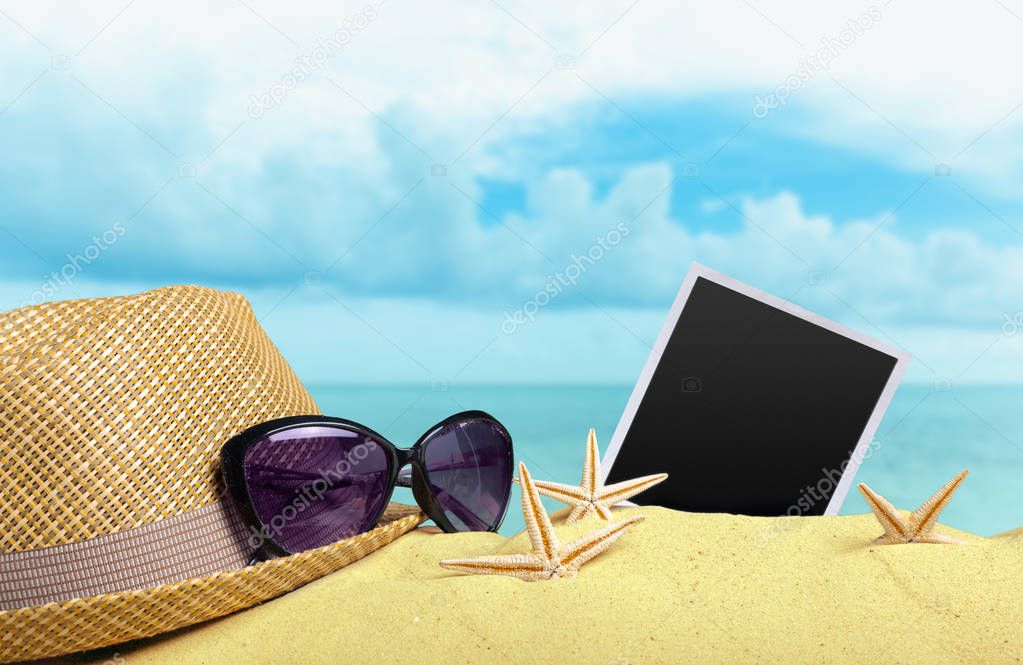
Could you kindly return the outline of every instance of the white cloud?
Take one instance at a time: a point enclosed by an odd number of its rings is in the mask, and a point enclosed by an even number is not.
[[[854,3],[781,4],[749,3],[584,3],[557,13],[540,4],[467,2],[443,8],[394,0],[376,6],[380,16],[331,59],[325,70],[352,98],[316,74],[258,120],[247,116],[252,97],[269,89],[365,4],[308,3],[300,9],[263,2],[233,3],[178,2],[173,9],[111,0],[71,8],[64,3],[30,3],[6,10],[25,30],[0,16],[0,108],[14,100],[1,118],[8,157],[0,167],[0,191],[8,205],[3,223],[49,259],[85,247],[90,236],[139,206],[186,162],[199,163],[199,180],[243,218],[186,179],[174,180],[130,226],[128,234],[82,278],[152,283],[187,275],[213,283],[261,289],[300,281],[303,273],[340,262],[326,277],[346,297],[362,299],[387,330],[399,329],[405,317],[385,313],[397,303],[440,327],[449,313],[472,330],[522,304],[602,235],[624,220],[631,234],[516,337],[570,341],[581,320],[598,330],[604,314],[561,311],[591,295],[644,335],[651,334],[691,260],[699,260],[783,296],[800,289],[797,299],[826,314],[904,343],[939,372],[953,374],[1000,329],[1003,316],[1023,309],[1014,289],[1023,275],[1023,246],[991,244],[967,229],[934,229],[911,238],[898,233],[898,218],[848,219],[806,214],[796,192],[755,198],[726,193],[745,218],[736,231],[698,231],[667,213],[671,165],[654,163],[621,170],[606,195],[580,172],[560,168],[525,181],[527,210],[495,221],[477,207],[483,196],[477,176],[532,168],[490,151],[491,146],[538,127],[571,127],[582,105],[629,99],[740,99],[752,109],[755,95],[772,91],[811,53],[867,8]],[[1014,69],[1023,52],[1023,25],[996,3],[969,8],[897,1],[882,6],[881,19],[795,94],[789,106],[756,123],[859,151],[896,168],[932,174],[935,162],[947,162],[970,190],[1016,196],[1023,156],[1023,82]],[[21,303],[45,265],[26,252],[3,267],[19,280],[7,290],[6,305]],[[576,371],[533,343],[510,344],[506,353],[542,356],[551,370]],[[457,353],[413,338],[410,343],[455,362]],[[810,270],[826,271],[826,287],[806,285]],[[702,207],[724,217],[732,208],[710,199]],[[1020,364],[1006,361],[983,376],[998,377]],[[557,69],[558,54],[574,56],[574,69]],[[432,163],[446,164],[448,176],[427,176]],[[401,299],[420,295],[437,300],[415,306]],[[52,68],[61,54],[70,55],[69,69]],[[599,348],[582,345],[578,353],[600,357]],[[944,343],[950,330],[970,343]],[[629,358],[607,372],[623,376]],[[425,176],[405,204],[394,207]]]
[[[354,102],[318,75],[302,85],[240,142],[223,146],[217,160],[250,169],[275,152],[317,141],[316,155],[327,164],[356,157],[374,169],[374,120],[359,103],[385,115],[398,108],[410,109],[393,123],[441,162],[449,162],[512,106],[515,110],[466,155],[464,166],[485,167],[486,145],[529,119],[548,121],[580,103],[601,99],[577,74],[614,100],[639,95],[681,98],[737,92],[753,106],[753,95],[770,92],[798,68],[800,60],[838,37],[868,6],[853,2],[769,4],[755,10],[747,3],[582,3],[573,10],[554,11],[534,3],[479,3],[465,2],[443,8],[391,0],[376,7],[379,16],[328,62],[327,71],[359,100]],[[792,104],[768,120],[826,142],[862,150],[899,167],[929,173],[936,162],[948,162],[974,184],[1007,193],[1020,174],[1023,113],[1013,113],[1023,99],[1023,83],[1014,70],[1023,53],[1023,24],[995,2],[964,10],[956,4],[915,5],[902,1],[874,5],[880,18],[792,97]],[[170,148],[199,157],[243,119],[251,97],[279,82],[295,62],[363,9],[365,3],[307,2],[300,11],[266,2],[248,3],[261,17],[240,4],[178,3],[173,12],[139,5],[108,1],[72,9],[61,3],[32,3],[11,10],[12,17],[50,46],[52,53],[8,21],[0,23],[4,41],[0,82],[11,97],[48,65],[53,54],[71,53],[71,72],[159,138],[183,122],[191,127],[195,142]],[[572,55],[575,69],[557,70],[557,55]],[[83,130],[94,112],[92,101],[80,109]]]
[[[693,231],[669,216],[666,202],[673,175],[668,165],[656,163],[632,168],[603,196],[576,170],[554,170],[527,191],[527,214],[506,216],[501,222],[482,227],[471,213],[476,207],[444,182],[430,181],[417,205],[397,214],[406,218],[370,233],[340,266],[341,279],[325,281],[330,297],[315,285],[298,289],[244,286],[275,335],[310,380],[369,380],[381,376],[414,381],[453,376],[477,349],[488,348],[482,360],[465,373],[465,380],[500,381],[630,380],[641,365],[659,325],[691,261],[699,261],[874,336],[904,347],[919,358],[910,377],[918,381],[957,377],[968,368],[964,381],[1005,381],[1014,379],[1021,362],[1023,330],[1005,336],[1002,325],[1023,309],[1017,287],[1023,277],[1023,245],[991,246],[967,230],[934,230],[913,241],[897,234],[898,220],[884,213],[869,219],[837,222],[826,216],[806,214],[797,195],[785,191],[766,198],[739,197],[729,203],[741,211],[742,221],[736,231]],[[57,296],[72,297],[140,290],[145,285],[97,284],[91,265]],[[4,288],[4,306],[20,305],[41,283],[17,282]],[[532,300],[535,314],[511,334],[501,327],[507,313],[522,310]],[[263,259],[247,255],[238,261],[280,260],[278,248],[262,243]],[[113,258],[131,238],[127,235],[95,260],[96,265]],[[556,297],[537,297],[562,274],[571,276],[571,283],[561,280]],[[424,210],[436,212],[422,225],[410,219]],[[233,285],[229,262],[224,277],[208,282]],[[601,244],[615,228],[622,236],[609,245]],[[409,294],[409,285],[420,283],[424,292]],[[195,248],[211,256],[223,248]]]

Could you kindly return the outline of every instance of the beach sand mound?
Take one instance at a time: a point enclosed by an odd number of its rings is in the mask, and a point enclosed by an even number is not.
[[[607,552],[586,565],[575,579],[527,583],[512,578],[456,575],[437,566],[440,559],[529,550],[524,533],[507,540],[491,533],[439,534],[422,528],[356,563],[281,598],[224,619],[162,637],[94,652],[73,661],[102,662],[117,656],[132,665],[206,663],[584,663],[600,665],[652,663],[1017,663],[1023,661],[1023,543],[1020,531],[987,540],[941,526],[938,531],[969,541],[963,545],[870,545],[882,531],[872,515],[816,518],[767,518],[685,513],[659,508],[615,509],[616,517],[639,513],[648,517]],[[566,527],[564,509],[553,516],[562,543],[604,524],[595,518]]]

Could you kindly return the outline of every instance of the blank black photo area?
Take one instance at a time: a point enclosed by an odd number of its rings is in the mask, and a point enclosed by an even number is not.
[[[669,480],[636,497],[635,502],[694,512],[719,512],[765,516],[823,515],[899,361],[897,357],[702,276],[697,277],[610,466],[606,483],[659,472],[669,472]]]

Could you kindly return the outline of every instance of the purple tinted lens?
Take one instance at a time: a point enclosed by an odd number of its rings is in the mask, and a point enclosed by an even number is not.
[[[475,420],[451,424],[441,429],[424,443],[423,458],[427,481],[441,510],[457,531],[483,531],[496,528],[503,516],[509,497],[512,476],[510,448],[510,441],[503,429],[491,421]]]
[[[299,552],[332,543],[368,530],[387,498],[390,458],[383,446],[372,438],[340,427],[305,426],[274,433],[255,442],[245,453],[244,472],[252,506],[262,525],[261,538],[270,538],[291,552]]]

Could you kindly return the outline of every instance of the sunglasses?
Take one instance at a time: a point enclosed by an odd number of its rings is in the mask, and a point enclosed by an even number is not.
[[[283,556],[327,545],[370,530],[381,517],[396,486],[409,487],[423,512],[446,532],[498,530],[509,502],[513,470],[512,440],[506,429],[493,417],[481,411],[466,411],[449,417],[432,427],[409,449],[398,448],[377,432],[352,421],[324,416],[294,416],[269,421],[253,427],[230,439],[221,450],[222,468],[227,487],[251,535],[249,540],[256,552],[253,561],[273,556]]]

